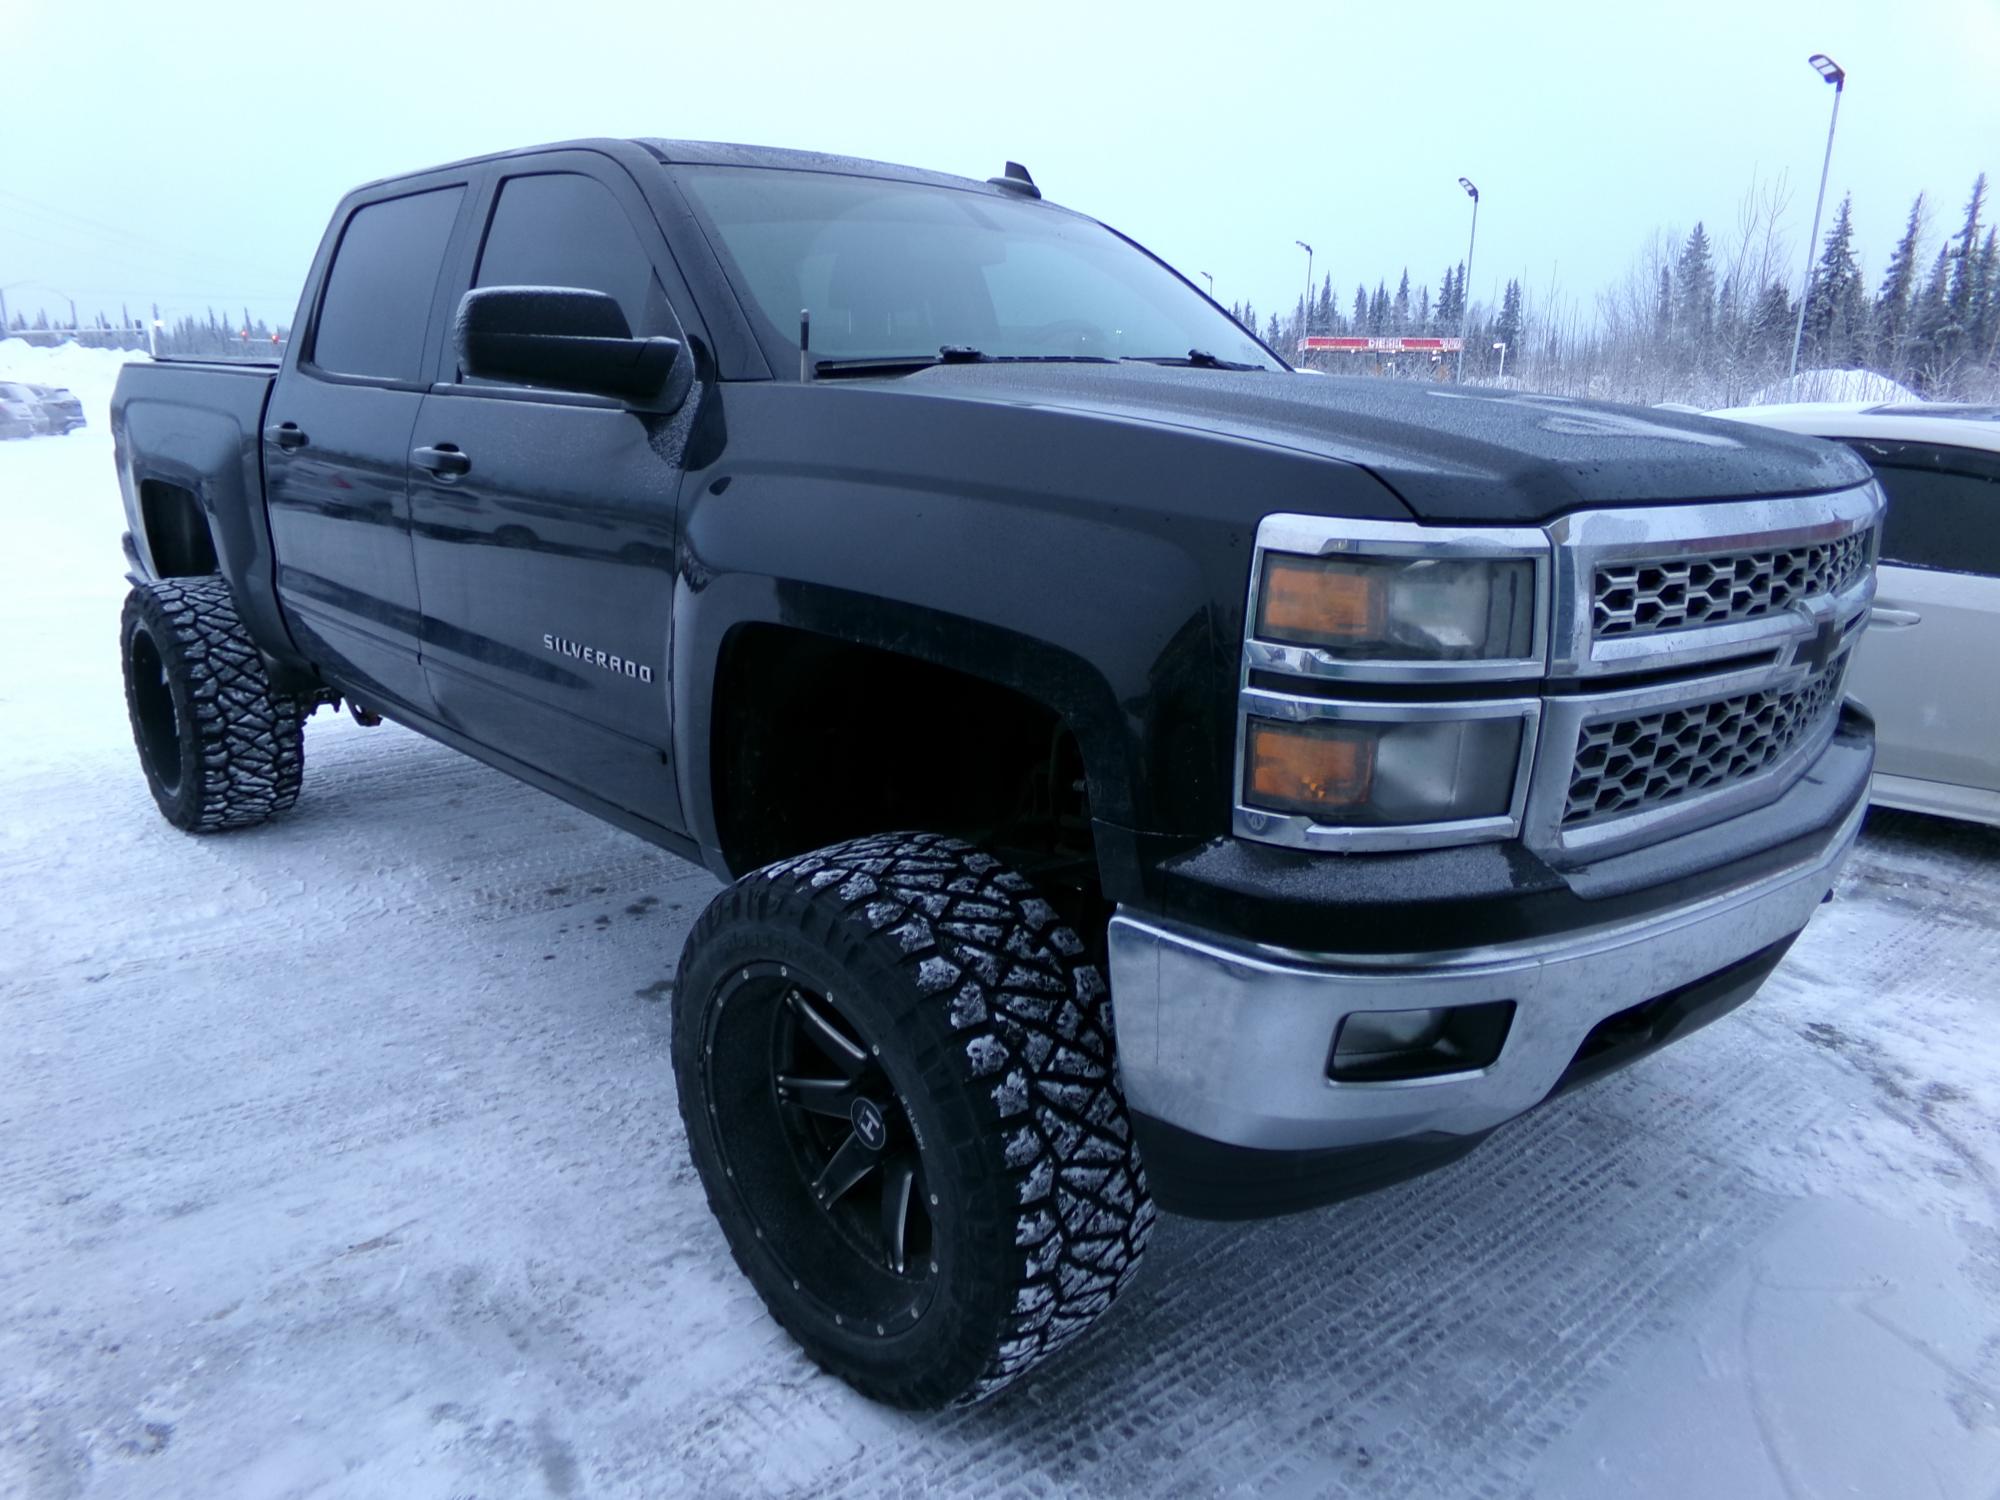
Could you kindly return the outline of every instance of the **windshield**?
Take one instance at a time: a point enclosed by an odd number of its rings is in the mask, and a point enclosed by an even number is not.
[[[815,360],[925,358],[949,346],[993,358],[1185,359],[1193,351],[1263,369],[1281,368],[1264,348],[1222,312],[1156,260],[1092,220],[1051,206],[952,188],[881,179],[759,168],[681,167],[680,174],[767,346],[797,350],[800,310],[811,312],[810,351]]]

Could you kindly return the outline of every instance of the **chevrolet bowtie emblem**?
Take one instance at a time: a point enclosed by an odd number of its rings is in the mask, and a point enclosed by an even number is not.
[[[1829,616],[1821,621],[1812,639],[1799,649],[1796,657],[1807,664],[1815,676],[1826,670],[1839,650],[1844,637],[1844,631],[1839,621]]]

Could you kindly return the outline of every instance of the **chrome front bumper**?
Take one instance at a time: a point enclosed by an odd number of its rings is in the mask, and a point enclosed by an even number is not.
[[[1569,931],[1555,938],[1470,950],[1398,955],[1309,954],[1221,942],[1199,931],[1119,911],[1109,926],[1109,967],[1121,1077],[1128,1104],[1138,1113],[1223,1145],[1267,1151],[1309,1151],[1370,1145],[1430,1134],[1474,1137],[1537,1105],[1555,1088],[1594,1026],[1613,1014],[1706,978],[1798,932],[1833,886],[1867,809],[1860,801],[1816,854],[1749,885],[1623,924]],[[1512,1026],[1497,1060],[1476,1072],[1386,1083],[1336,1083],[1327,1076],[1332,1044],[1342,1020],[1352,1012],[1464,1005],[1503,1000],[1516,1002]]]

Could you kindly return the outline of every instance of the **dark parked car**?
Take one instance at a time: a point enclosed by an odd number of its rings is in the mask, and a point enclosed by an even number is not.
[[[134,363],[121,374],[111,414],[135,577],[122,626],[128,702],[142,770],[165,817],[195,833],[252,825],[291,806],[301,787],[303,718],[339,700],[396,719],[708,868],[728,884],[693,927],[677,969],[672,1054],[687,1145],[742,1271],[811,1356],[880,1400],[922,1407],[998,1391],[1093,1323],[1132,1280],[1159,1206],[1210,1217],[1287,1213],[1386,1185],[1465,1155],[1506,1121],[1723,1013],[1757,989],[1830,891],[1863,816],[1874,742],[1842,684],[1872,599],[1881,492],[1858,457],[1823,443],[1692,416],[1381,380],[1303,379],[1181,276],[1120,233],[1047,201],[1020,167],[984,181],[817,154],[654,140],[573,143],[466,161],[357,189],[333,215],[281,364]]]
[[[26,438],[46,434],[50,429],[49,420],[33,390],[24,384],[11,382],[0,382],[0,439]]]
[[[66,388],[32,384],[28,387],[40,404],[50,431],[59,436],[87,425],[82,402]]]

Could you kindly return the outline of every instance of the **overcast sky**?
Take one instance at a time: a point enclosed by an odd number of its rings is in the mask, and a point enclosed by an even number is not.
[[[1791,232],[1802,259],[1832,98],[1805,60],[1824,50],[1849,71],[1827,202],[1852,189],[1865,267],[1875,280],[1919,188],[1936,204],[1933,240],[1956,224],[1974,173],[2000,167],[2000,0],[1737,0],[1730,4],[1088,4],[669,3],[297,4],[84,5],[71,0],[0,0],[5,138],[0,155],[0,282],[11,308],[161,304],[164,313],[224,305],[287,322],[327,214],[340,192],[362,180],[510,146],[592,135],[657,135],[813,147],[985,177],[1010,157],[1027,163],[1050,197],[1118,225],[1188,272],[1211,271],[1219,299],[1289,306],[1304,282],[1303,239],[1349,303],[1358,278],[1432,284],[1465,251],[1469,204],[1455,180],[1467,174],[1482,190],[1473,290],[1482,301],[1518,274],[1539,298],[1554,280],[1581,307],[1626,271],[1653,230],[1703,220],[1725,241],[1753,178],[1789,181]]]

